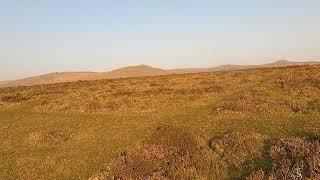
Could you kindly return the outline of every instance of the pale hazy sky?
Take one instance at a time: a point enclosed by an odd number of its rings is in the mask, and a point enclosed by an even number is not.
[[[258,64],[270,62],[279,59],[299,60],[320,59],[320,0],[192,0],[66,0],[0,0],[0,80],[12,79],[58,71],[107,71],[121,66],[145,64],[163,68],[194,67],[205,67],[226,64]]]

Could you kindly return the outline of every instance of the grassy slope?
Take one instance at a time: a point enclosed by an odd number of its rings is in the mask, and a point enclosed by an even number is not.
[[[320,132],[319,113],[320,66],[298,66],[294,67],[239,71],[163,76],[157,77],[79,82],[49,85],[0,89],[0,143],[0,179],[18,178],[23,179],[44,178],[48,179],[65,178],[74,178],[85,179],[95,174],[122,151],[136,147],[161,124],[166,124],[181,127],[197,137],[200,142],[207,144],[210,139],[221,134],[236,130],[242,132],[253,131],[262,135],[265,139],[298,136]]]

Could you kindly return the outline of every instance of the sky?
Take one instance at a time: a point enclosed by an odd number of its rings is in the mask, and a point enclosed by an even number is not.
[[[162,68],[210,67],[225,64],[258,64],[267,63],[281,59],[285,59],[297,61],[320,60],[320,0],[314,0],[152,0],[0,0],[0,80],[15,79],[52,72],[73,71],[107,71],[124,66],[144,64]]]

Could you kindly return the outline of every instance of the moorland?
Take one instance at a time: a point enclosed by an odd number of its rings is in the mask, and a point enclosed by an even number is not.
[[[292,66],[213,72],[205,72],[185,74],[173,74],[156,76],[70,82],[41,85],[0,88],[0,179],[107,179],[111,178],[130,179],[260,179],[268,178],[279,179],[320,178],[320,65],[297,65]]]

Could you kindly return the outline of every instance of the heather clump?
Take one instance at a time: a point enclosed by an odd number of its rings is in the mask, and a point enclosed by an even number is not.
[[[276,179],[293,179],[308,178],[315,179],[320,178],[320,143],[319,139],[311,140],[313,141],[308,141],[302,138],[293,138],[289,139],[284,139],[277,142],[271,149],[270,153],[275,162],[271,176]]]
[[[308,140],[305,138],[299,138],[289,138],[278,140],[276,140],[269,150],[269,155],[273,162],[273,166],[271,172],[265,172],[261,170],[255,172],[246,178],[249,179],[293,179],[291,180],[300,179],[320,179],[320,143],[319,138]]]
[[[224,172],[223,169],[223,165],[211,160],[215,157],[210,156],[191,134],[187,133],[184,129],[175,127],[165,126],[160,126],[150,137],[143,146],[138,149],[128,152],[122,153],[120,157],[110,163],[106,171],[92,177],[92,179],[105,179],[109,178],[116,179],[179,179],[209,177],[210,175],[215,176],[222,176]],[[210,174],[212,170],[216,174]]]

